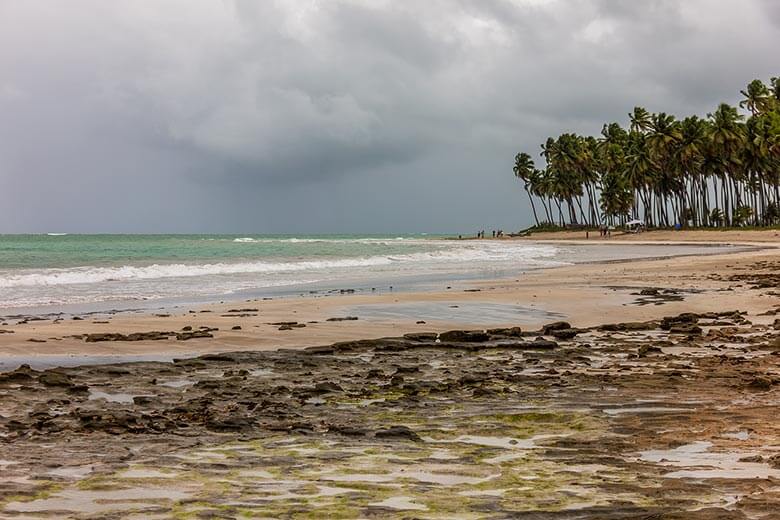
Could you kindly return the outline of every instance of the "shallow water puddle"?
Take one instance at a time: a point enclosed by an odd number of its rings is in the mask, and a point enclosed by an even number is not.
[[[89,390],[89,395],[88,400],[94,400],[103,399],[109,402],[119,403],[124,404],[133,404],[133,399],[135,396],[125,393],[119,393],[113,394],[101,391],[95,390],[91,388]]]
[[[742,431],[722,433],[722,437],[727,438],[743,441],[748,440],[750,436],[749,432],[744,430],[740,430]]]
[[[162,472],[154,469],[134,468],[122,472],[117,475],[118,478],[131,479],[165,479],[176,478],[180,476],[180,474],[175,472]]]
[[[83,478],[94,471],[94,465],[85,465],[83,466],[75,466],[55,468],[47,472],[48,475],[77,479]]]
[[[424,511],[429,510],[427,506],[413,502],[412,498],[404,496],[397,496],[388,498],[380,502],[369,503],[369,506],[376,507],[381,507],[399,510],[415,510]]]
[[[612,416],[623,414],[627,414],[658,413],[656,414],[665,413],[670,413],[691,411],[687,408],[656,406],[637,406],[635,407],[630,407],[608,408],[603,409],[603,412]]]
[[[677,448],[665,450],[651,450],[640,452],[640,460],[659,463],[666,466],[685,468],[667,473],[663,476],[670,478],[714,479],[718,478],[727,479],[780,478],[780,470],[771,468],[768,464],[756,462],[740,462],[740,459],[756,455],[754,452],[713,452],[709,451],[713,444],[706,441],[698,441]]]
[[[117,510],[139,510],[157,507],[158,503],[167,503],[190,498],[191,494],[172,489],[128,488],[129,489],[105,490],[88,490],[66,489],[47,498],[25,502],[11,502],[6,506],[6,510],[15,512],[28,513],[51,511],[66,511],[88,513],[102,513]]]
[[[181,379],[183,380],[175,380],[159,383],[158,382],[159,386],[163,386],[173,388],[180,388],[194,385],[197,381],[191,380]]]
[[[512,450],[529,450],[537,447],[536,442],[545,439],[561,437],[562,435],[545,434],[523,439],[511,437],[488,436],[474,435],[462,435],[453,439],[438,439],[430,437],[422,437],[426,442],[435,443],[458,443],[471,444],[488,447]]]

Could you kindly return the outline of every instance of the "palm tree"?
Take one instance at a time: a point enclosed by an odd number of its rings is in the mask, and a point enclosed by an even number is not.
[[[529,185],[536,171],[533,161],[530,155],[524,152],[517,154],[515,158],[515,164],[513,168],[514,176],[524,181],[524,188],[528,196],[532,209],[536,225],[539,226],[539,222],[533,199],[529,190]]]
[[[645,132],[651,127],[651,115],[646,109],[636,106],[629,115],[630,121],[630,128],[632,132]]]
[[[780,221],[780,77],[773,77],[768,86],[760,80],[752,80],[743,91],[739,106],[747,112],[747,119],[733,105],[721,104],[704,119],[694,116],[678,119],[663,112],[652,114],[638,105],[629,115],[629,125],[627,131],[617,123],[604,124],[598,137],[564,133],[555,138],[549,137],[541,147],[546,167],[537,171],[529,154],[518,154],[515,159],[514,175],[523,179],[537,221],[534,198],[539,198],[549,221],[557,220],[561,225],[579,222],[600,225],[602,216],[611,223],[630,214],[635,218],[642,218],[650,225],[669,225],[671,221],[697,226],[743,224],[772,225]]]
[[[770,101],[771,97],[769,88],[759,79],[755,79],[748,84],[746,89],[739,92],[744,96],[744,100],[740,101],[739,106],[742,108],[747,108],[753,116],[766,111],[770,106]]]
[[[741,164],[738,153],[743,141],[743,130],[741,126],[741,118],[736,109],[727,104],[723,103],[712,113],[707,115],[711,121],[710,143],[711,147],[710,151],[716,159],[716,171],[721,180],[726,223],[730,224],[733,212],[730,208],[736,208],[742,205],[738,183],[740,179],[739,170]]]
[[[707,123],[696,116],[691,116],[684,119],[680,125],[681,138],[677,152],[677,160],[680,166],[684,185],[690,182],[690,186],[684,186],[683,196],[688,195],[688,205],[691,209],[691,215],[694,226],[707,221],[708,209],[706,183],[702,173],[702,166],[704,162],[704,147],[706,142],[707,128]]]

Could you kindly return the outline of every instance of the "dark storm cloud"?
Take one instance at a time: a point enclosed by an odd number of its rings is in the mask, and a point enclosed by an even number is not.
[[[0,231],[378,231],[455,230],[476,227],[516,228],[530,221],[522,191],[511,175],[512,156],[521,149],[536,154],[547,135],[568,131],[597,133],[604,121],[624,121],[634,104],[684,115],[705,114],[721,101],[737,102],[739,89],[752,79],[780,74],[773,51],[780,39],[780,11],[772,0],[651,0],[641,1],[597,0],[267,1],[246,0],[137,2],[0,0]]]

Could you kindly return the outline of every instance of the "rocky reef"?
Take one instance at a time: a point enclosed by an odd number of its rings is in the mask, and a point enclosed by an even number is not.
[[[531,332],[515,328],[424,333],[291,350],[210,354],[169,363],[141,362],[35,371],[26,366],[0,375],[0,514],[3,518],[476,518],[721,519],[774,518],[780,507],[780,424],[777,420],[780,391],[780,323],[755,324],[742,312],[672,315],[656,321],[606,324],[582,330],[560,321]],[[91,339],[132,342],[133,335]]]

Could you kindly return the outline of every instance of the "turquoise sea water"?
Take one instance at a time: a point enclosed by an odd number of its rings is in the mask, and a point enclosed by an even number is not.
[[[40,306],[95,302],[155,300],[159,299],[224,295],[262,295],[264,290],[277,288],[339,287],[348,282],[387,283],[406,277],[464,276],[476,269],[493,271],[511,266],[549,266],[556,250],[553,246],[514,245],[485,241],[458,241],[423,235],[379,235],[279,236],[257,235],[51,235],[0,235],[0,308]]]
[[[0,269],[61,268],[87,265],[98,266],[131,265],[184,262],[218,262],[244,259],[341,258],[368,256],[379,254],[400,254],[427,250],[430,246],[426,235],[382,236],[329,235],[325,236],[241,235],[43,235],[0,235]]]
[[[343,288],[384,288],[437,283],[440,288],[458,280],[520,275],[524,270],[579,262],[695,253],[703,251],[701,246],[657,246],[603,245],[571,246],[508,240],[453,240],[427,235],[314,235],[278,236],[256,235],[0,235],[0,310],[42,308],[56,312],[68,305],[102,304],[130,308],[141,302],[150,302],[232,300],[315,290],[324,291]]]

